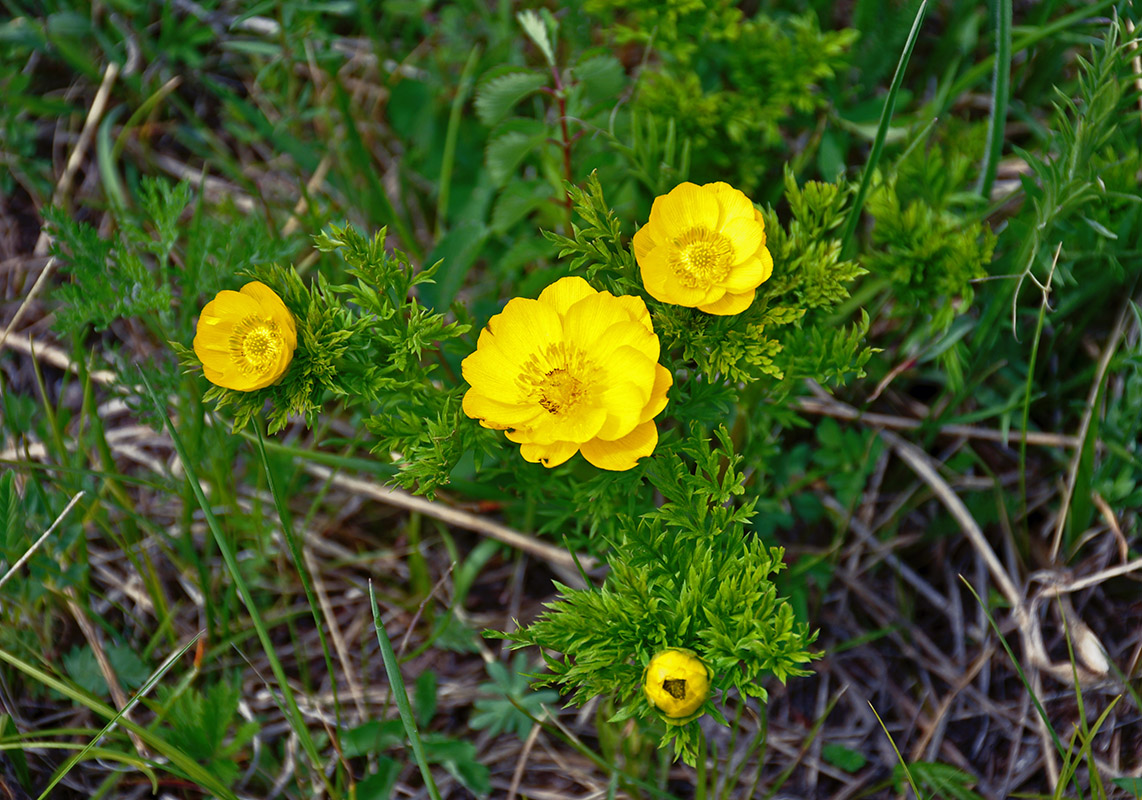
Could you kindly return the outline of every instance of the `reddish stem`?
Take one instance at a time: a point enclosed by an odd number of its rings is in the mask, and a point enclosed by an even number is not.
[[[557,101],[562,140],[561,145],[563,156],[565,180],[570,184],[574,183],[572,173],[571,159],[572,141],[568,131],[566,108],[566,97],[563,84],[557,67],[553,63],[551,67],[555,86],[555,96]],[[572,236],[572,213],[573,201],[569,192],[565,192],[564,203],[567,215],[566,230],[566,236]]]

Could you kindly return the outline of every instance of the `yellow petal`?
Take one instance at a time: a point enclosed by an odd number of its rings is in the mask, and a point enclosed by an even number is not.
[[[261,308],[258,302],[252,296],[229,290],[222,290],[202,310],[202,317],[215,317],[227,319],[236,322],[248,316],[260,315]]]
[[[199,359],[203,360],[208,352],[230,354],[230,341],[236,320],[203,314],[199,318],[196,329],[196,334],[193,344],[194,349]]]
[[[655,239],[653,238],[650,225],[643,225],[634,235],[632,241],[632,248],[636,261],[640,262],[642,258],[657,246]]]
[[[729,222],[723,227],[722,232],[729,240],[732,245],[734,253],[732,264],[739,264],[754,256],[762,245],[764,239],[763,228],[752,218],[739,217]]]
[[[724,226],[731,221],[741,218],[752,220],[756,210],[746,194],[724,182],[708,183],[704,188],[712,192],[720,208],[720,213],[716,230],[724,231]]]
[[[489,320],[487,327],[491,332],[497,345],[507,354],[522,361],[548,344],[562,340],[562,327],[559,316],[553,308],[536,300],[515,298],[508,302],[503,311]]]
[[[264,284],[258,281],[252,281],[242,287],[240,293],[250,296],[257,301],[262,310],[264,315],[268,316],[278,322],[286,330],[290,330],[296,338],[296,328],[293,315],[283,301],[274,291]]]
[[[589,463],[601,469],[620,471],[632,468],[636,465],[639,458],[649,456],[653,451],[658,441],[657,428],[652,420],[637,426],[630,434],[613,441],[607,441],[596,438],[582,445],[580,450]]]
[[[239,370],[228,360],[222,364],[216,363],[208,370],[204,362],[204,375],[212,383],[221,387],[237,391],[251,391],[255,389],[258,376],[244,374]]]
[[[644,286],[650,295],[663,302],[679,305],[693,307],[702,301],[708,291],[704,288],[692,288],[681,285],[670,264],[669,260],[673,245],[665,244],[654,249],[640,266]]]
[[[481,338],[478,349],[461,362],[462,376],[471,386],[489,397],[505,403],[523,403],[524,395],[518,383],[520,369],[496,343],[496,337]]]
[[[719,207],[714,192],[688,182],[676,186],[669,194],[655,198],[650,215],[649,224],[656,241],[668,241],[693,228],[702,228],[715,231],[719,217]]]
[[[607,411],[595,402],[584,402],[581,406],[568,413],[562,414],[543,413],[528,423],[531,442],[538,444],[549,444],[560,441],[585,442],[595,437],[606,421]]]
[[[658,337],[645,326],[639,322],[625,321],[613,325],[608,328],[594,345],[594,351],[597,357],[604,358],[612,351],[619,347],[628,346],[633,347],[652,361],[657,361],[660,353],[660,345]]]
[[[462,409],[468,417],[488,422],[490,426],[499,429],[524,425],[544,412],[537,404],[525,404],[504,402],[489,396],[476,389],[471,389],[463,396]]]
[[[641,324],[649,331],[653,332],[651,317],[645,303],[642,298],[631,295],[622,295],[615,298],[617,302],[623,305],[631,319]]]
[[[650,400],[641,413],[639,422],[643,423],[651,419],[661,412],[667,403],[667,393],[673,382],[673,375],[665,366],[655,363],[655,381],[651,393]]]
[[[569,308],[584,298],[598,294],[582,277],[565,277],[546,287],[539,296],[538,301],[551,307],[560,315],[566,314]]]
[[[628,434],[641,422],[640,416],[650,397],[649,387],[637,385],[631,382],[623,382],[610,386],[601,394],[600,401],[607,411],[608,415],[605,423],[598,433],[597,438],[605,440],[616,440]]]
[[[575,442],[554,442],[546,445],[534,444],[522,444],[520,451],[525,460],[534,463],[542,463],[545,467],[552,468],[565,462],[580,448]]]
[[[740,293],[754,290],[771,276],[773,267],[772,258],[769,253],[768,249],[762,248],[757,256],[733,267],[730,273],[721,285],[728,293]]]
[[[754,218],[757,223],[762,227],[763,237],[762,245],[766,244],[765,243],[765,223],[764,218],[760,210],[755,209],[755,214]]]
[[[575,343],[576,347],[588,352],[593,350],[597,341],[614,326],[624,323],[630,323],[630,315],[625,305],[616,301],[615,297],[608,292],[601,292],[576,302],[563,317],[564,340]],[[600,342],[604,347],[606,342]]]
[[[755,297],[756,292],[752,290],[741,294],[726,293],[723,298],[713,303],[698,306],[700,311],[716,315],[732,315],[742,313],[751,305]]]
[[[608,386],[628,381],[644,389],[644,403],[654,384],[654,366],[656,362],[638,349],[629,345],[624,345],[606,353],[601,353],[596,364],[600,372],[599,379],[604,385]]]

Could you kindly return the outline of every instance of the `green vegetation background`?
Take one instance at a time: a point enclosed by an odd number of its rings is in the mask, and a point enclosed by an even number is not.
[[[507,2],[3,2],[0,20],[0,428],[0,786],[35,796],[144,797],[153,783],[171,795],[383,797],[436,782],[442,794],[607,790],[641,796],[750,796],[751,787],[854,797],[911,788],[923,796],[1138,796],[1140,599],[1134,580],[1142,499],[1142,344],[1137,299],[1142,263],[1142,93],[1131,2],[768,2],[597,0],[544,6]],[[730,182],[763,207],[776,270],[749,313],[728,320],[657,306],[656,329],[688,373],[672,395],[659,457],[629,473],[601,475],[577,460],[549,475],[460,413],[459,363],[502,303],[575,273],[614,291],[640,292],[628,241],[654,200],[682,180]],[[602,580],[598,560],[619,557],[635,575],[683,534],[715,524],[737,529],[763,561],[779,545],[789,567],[729,595],[789,598],[793,624],[817,631],[815,675],[725,694],[740,741],[708,726],[712,773],[674,763],[654,719],[632,721],[638,669],[587,651],[570,686],[603,698],[585,718],[527,680],[543,663],[534,647],[513,654],[476,634],[534,620],[561,584]],[[281,386],[253,398],[212,390],[182,360],[204,301],[259,276],[306,314],[302,356]],[[414,702],[398,716],[374,619],[392,636]],[[516,637],[579,642],[583,630],[553,623]],[[526,536],[513,546],[488,535],[493,517]],[[580,783],[554,772],[552,750],[575,765]],[[622,616],[604,599],[587,622]],[[693,726],[678,745],[706,748]],[[59,516],[50,537],[15,568]]]

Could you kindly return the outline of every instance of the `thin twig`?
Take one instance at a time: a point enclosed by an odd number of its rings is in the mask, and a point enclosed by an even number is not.
[[[53,192],[51,200],[53,205],[58,205],[70,191],[75,175],[87,152],[106,107],[109,96],[120,69],[117,63],[111,61],[106,68],[102,82],[96,94],[78,139],[69,157],[64,170]],[[0,336],[0,349],[21,320],[33,301],[46,284],[57,263],[56,258],[50,258]],[[33,255],[39,257],[45,255],[51,240],[46,229],[42,229],[33,250]]]
[[[800,410],[809,413],[862,422],[873,426],[902,431],[925,429],[929,425],[925,421],[891,415],[862,411],[829,398],[815,397],[803,397],[798,399],[797,404]],[[1007,432],[981,427],[957,424],[950,424],[930,428],[939,435],[993,441],[1005,444],[1014,444],[1020,441],[1022,434],[1018,431]],[[1082,442],[1076,437],[1046,432],[1028,431],[1025,439],[1030,444],[1052,447],[1077,448]]]
[[[370,481],[341,475],[322,465],[306,462],[303,468],[314,476],[361,495],[410,511],[416,511],[451,525],[476,532],[528,553],[567,572],[560,577],[572,585],[582,587],[582,582],[576,571],[575,558],[569,553],[509,527],[480,516]],[[578,556],[579,563],[588,571],[598,564],[593,557],[583,554]]]

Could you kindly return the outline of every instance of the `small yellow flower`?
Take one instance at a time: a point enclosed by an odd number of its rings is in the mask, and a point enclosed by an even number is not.
[[[686,181],[654,201],[648,222],[633,237],[633,249],[647,292],[662,302],[691,307],[716,315],[740,314],[753,302],[757,287],[769,278],[773,269],[773,259],[767,248],[762,215],[742,192],[722,182],[699,186]]]
[[[203,308],[199,318],[193,346],[197,356],[202,363],[205,377],[218,386],[239,391],[253,391],[273,384],[282,376],[291,362],[297,341],[295,318],[278,295],[263,283],[256,281],[245,284],[239,292],[223,290]]]
[[[705,702],[709,694],[709,673],[704,663],[694,655],[681,650],[667,649],[656,654],[649,663],[644,674],[644,691],[649,702],[676,724],[682,724],[694,716]]]
[[[627,470],[653,451],[659,437],[653,418],[665,407],[673,376],[658,363],[660,345],[644,302],[633,296],[618,296],[594,290],[583,278],[567,277],[548,286],[537,299],[513,298],[479,335],[477,350],[462,361],[463,376],[471,387],[463,398],[463,411],[487,428],[505,430],[508,439],[520,444],[523,458],[553,468],[580,451],[589,463],[606,470]]]

